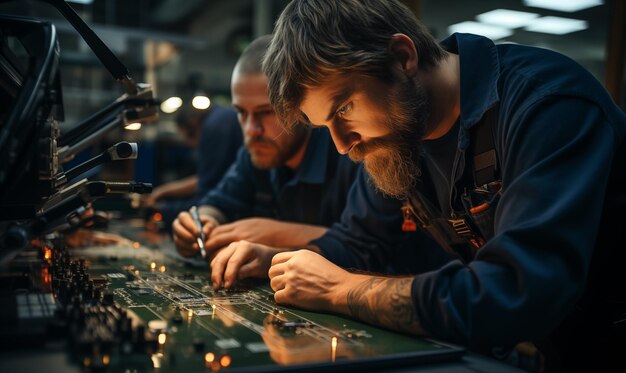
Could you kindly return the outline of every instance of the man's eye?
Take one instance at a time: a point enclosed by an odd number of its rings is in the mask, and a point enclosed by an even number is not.
[[[337,115],[341,117],[344,117],[350,113],[352,109],[352,102],[350,102],[345,105],[341,107],[337,110]]]

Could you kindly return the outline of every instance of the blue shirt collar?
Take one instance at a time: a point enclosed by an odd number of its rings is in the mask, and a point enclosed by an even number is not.
[[[480,36],[471,34],[455,33],[441,42],[442,46],[448,51],[459,55],[460,65],[460,101],[461,107],[460,122],[462,130],[459,134],[459,147],[465,150],[469,144],[469,135],[467,130],[479,121],[487,110],[494,106],[499,101],[498,82],[500,75],[500,70],[498,52],[495,45],[490,39]]]

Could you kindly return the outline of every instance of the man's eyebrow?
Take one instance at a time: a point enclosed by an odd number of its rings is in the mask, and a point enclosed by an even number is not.
[[[263,104],[253,107],[254,111],[265,110],[273,110],[273,107],[269,103],[267,104]],[[242,111],[246,111],[246,110],[238,105],[234,104],[231,106],[237,110]]]
[[[267,110],[265,109],[273,110],[273,108],[271,104],[267,103],[268,104],[264,104],[256,106],[255,105],[255,110]]]
[[[335,115],[340,105],[344,103],[353,93],[355,89],[353,85],[349,85],[343,87],[336,92],[333,96],[331,100],[332,104],[331,109],[325,121],[330,121]]]

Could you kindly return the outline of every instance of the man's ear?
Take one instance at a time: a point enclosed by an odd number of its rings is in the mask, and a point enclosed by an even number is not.
[[[410,37],[404,34],[398,33],[391,36],[389,44],[389,49],[399,67],[407,76],[412,77],[417,75],[419,58],[414,44]]]

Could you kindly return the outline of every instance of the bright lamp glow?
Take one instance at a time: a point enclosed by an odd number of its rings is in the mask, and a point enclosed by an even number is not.
[[[176,112],[182,105],[182,99],[179,97],[174,96],[167,99],[161,103],[160,108],[162,112],[169,114]]]
[[[126,130],[130,130],[135,131],[141,129],[142,124],[139,122],[134,122],[126,125],[125,128]]]
[[[560,17],[546,16],[532,21],[531,24],[524,28],[524,29],[528,31],[545,33],[558,35],[562,35],[587,29],[588,25],[587,21]]]
[[[539,16],[538,14],[504,9],[496,9],[491,11],[477,15],[476,19],[482,23],[509,28],[517,28],[527,26],[531,21]]]
[[[493,40],[501,39],[509,36],[513,33],[510,29],[503,27],[490,25],[477,22],[469,21],[462,22],[448,26],[448,33],[452,34],[456,32],[463,33],[470,33],[484,36]]]
[[[192,99],[192,106],[197,109],[202,110],[209,108],[209,107],[211,103],[209,98],[205,96],[200,95],[196,96]]]
[[[576,12],[585,9],[597,6],[603,4],[603,0],[524,0],[524,5],[531,7],[535,7],[565,12]]]

